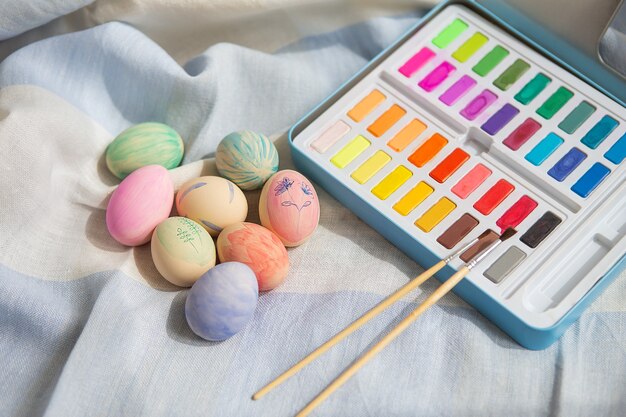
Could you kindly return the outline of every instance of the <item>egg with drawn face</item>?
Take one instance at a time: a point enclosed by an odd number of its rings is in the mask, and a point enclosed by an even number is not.
[[[300,173],[292,170],[283,170],[278,172],[268,180],[263,188],[259,202],[259,212],[261,224],[276,234],[281,240],[285,246],[292,247],[300,245],[310,237],[316,229],[319,222],[320,208],[318,197],[314,188],[310,181]]]
[[[216,237],[226,227],[231,224],[244,221],[247,216],[248,208],[247,201],[244,194],[235,184],[228,180],[217,176],[204,176],[185,182],[176,195],[176,207],[179,215],[186,217],[203,226],[211,236]]]

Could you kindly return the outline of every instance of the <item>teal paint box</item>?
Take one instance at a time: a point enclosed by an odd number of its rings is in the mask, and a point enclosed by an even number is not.
[[[518,234],[501,245],[453,290],[523,346],[538,350],[551,345],[600,293],[626,267],[626,139],[626,79],[583,48],[575,48],[567,36],[543,25],[532,16],[542,16],[539,2],[526,11],[507,2],[448,1],[440,5],[290,129],[289,139],[296,166],[426,269],[487,230],[493,240],[508,227],[514,227]],[[437,278],[444,281],[470,258],[468,253],[441,271]]]

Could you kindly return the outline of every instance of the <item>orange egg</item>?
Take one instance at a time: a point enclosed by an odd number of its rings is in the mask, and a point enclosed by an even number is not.
[[[278,237],[266,228],[256,224],[245,222],[241,222],[226,227],[220,234],[217,240],[217,249],[220,262],[229,262],[234,261],[243,263],[249,266],[255,273],[260,291],[266,291],[274,288],[283,282],[288,272],[289,262],[287,251]]]

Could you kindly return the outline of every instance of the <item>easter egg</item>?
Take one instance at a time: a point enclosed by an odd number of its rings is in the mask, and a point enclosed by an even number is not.
[[[220,175],[232,181],[244,190],[251,190],[261,188],[268,178],[278,170],[279,160],[278,153],[273,143],[264,135],[245,130],[227,135],[219,144],[216,153],[216,165]]]
[[[320,210],[319,201],[315,190],[309,180],[301,174],[292,170],[282,170],[271,177],[264,186],[259,201],[259,212],[261,224],[276,234],[287,247],[298,246],[311,236],[319,222]]]
[[[123,179],[138,168],[149,165],[160,165],[167,169],[175,168],[179,165],[183,157],[184,145],[180,136],[173,128],[161,123],[149,122],[135,125],[125,130],[116,137],[106,150],[106,163],[108,168],[116,177]]]
[[[214,176],[204,176],[186,182],[180,189],[176,197],[176,205],[178,213],[195,221],[203,226],[212,236],[216,236],[227,226],[231,224],[244,221],[247,215],[248,207],[246,198],[241,190],[229,180]]]
[[[138,246],[148,242],[155,227],[169,216],[174,198],[173,184],[166,169],[157,165],[149,165],[135,171],[124,179],[114,191],[111,196],[106,211],[106,224],[109,232],[114,239],[127,246]]]
[[[287,274],[289,266],[289,260],[287,252],[281,241],[274,233],[259,225],[246,222],[231,224],[221,232],[217,240],[217,248],[219,259],[223,262],[235,261],[244,263],[250,267],[255,273],[260,291],[271,290],[283,282]]]
[[[185,313],[188,324],[194,333],[207,340],[214,341],[222,341],[239,332],[253,316],[258,300],[258,285],[254,273],[247,265],[237,262],[225,262],[210,269],[195,282],[188,293],[185,305]]]
[[[206,230],[195,222],[184,217],[171,217],[160,223],[153,232],[151,242],[151,250],[152,258],[159,273],[170,282],[176,285],[184,287],[190,286],[204,273],[215,265],[216,257],[215,246],[213,240]]]

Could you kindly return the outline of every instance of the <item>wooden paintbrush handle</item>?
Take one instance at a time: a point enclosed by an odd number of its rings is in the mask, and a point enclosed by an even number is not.
[[[303,409],[298,413],[296,417],[302,417],[306,416],[341,386],[363,366],[404,331],[411,324],[425,311],[434,304],[453,288],[469,272],[469,268],[463,267],[440,286],[430,296],[369,350],[346,369]]]
[[[251,397],[255,400],[259,399],[288,379],[333,346],[377,316],[383,311],[417,287],[444,267],[447,263],[442,260],[400,288],[381,302],[360,317],[333,337],[313,351],[304,358],[256,393]]]

